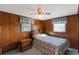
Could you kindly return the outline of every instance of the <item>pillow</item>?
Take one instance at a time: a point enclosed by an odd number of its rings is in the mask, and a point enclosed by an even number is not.
[[[46,34],[41,34],[41,36],[46,36]]]
[[[38,35],[34,35],[33,37],[40,36],[46,36],[46,34],[36,34]]]

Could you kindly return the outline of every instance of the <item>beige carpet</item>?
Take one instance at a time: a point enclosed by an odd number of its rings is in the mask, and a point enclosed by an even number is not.
[[[17,49],[10,51],[4,54],[5,55],[44,55],[42,53],[35,48],[34,47],[30,49],[23,52],[21,52]]]
[[[45,55],[43,54],[38,50],[34,47],[32,47],[32,48],[23,52],[20,52],[19,49],[16,49],[8,52],[3,55]],[[70,49],[69,47],[69,51],[64,55],[79,55],[77,51],[74,49]]]

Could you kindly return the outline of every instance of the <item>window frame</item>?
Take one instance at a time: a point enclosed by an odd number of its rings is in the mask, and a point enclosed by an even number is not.
[[[20,19],[20,31],[23,32],[31,32],[32,30],[32,22],[30,18],[25,17],[21,16]],[[22,27],[23,29],[22,24],[26,24],[26,26],[24,27],[30,26],[26,29],[31,29],[29,30],[23,30]]]
[[[54,27],[54,24],[53,24],[53,32],[58,32],[58,33],[65,33],[67,30],[66,29],[67,27],[66,27],[67,25],[66,24],[61,24],[62,25],[66,26],[64,28],[65,31],[60,30],[60,31],[56,31],[56,30],[54,30],[55,27]],[[58,25],[58,24],[57,24]],[[60,25],[60,24],[59,25]]]
[[[52,20],[53,30],[54,33],[67,33],[67,24],[68,24],[68,20],[67,19],[68,19],[68,17],[60,17],[60,18],[56,18]],[[58,24],[65,24],[65,31],[61,31],[62,32],[54,31],[54,25],[55,23],[58,23]],[[56,22],[54,23],[54,22]]]

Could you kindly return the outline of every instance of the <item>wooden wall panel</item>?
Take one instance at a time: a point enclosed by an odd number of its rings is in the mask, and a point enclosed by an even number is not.
[[[2,25],[1,27],[2,23],[2,17],[0,12],[0,54],[2,51]]]
[[[0,51],[2,48],[2,53],[6,52],[13,49],[18,47],[18,45],[17,45],[20,40],[29,38],[29,33],[25,32],[21,32],[20,29],[21,29],[20,26],[20,21],[19,16],[18,16],[14,14],[7,13],[3,12],[0,12],[0,28],[1,26],[0,33]]]
[[[53,27],[52,22],[51,20],[45,20],[47,21],[43,21],[42,25],[43,27],[43,31],[49,33],[47,32],[52,32],[53,31]]]
[[[70,41],[71,47],[76,48],[78,48],[78,33],[77,35],[78,31],[77,28],[78,20],[78,16],[74,15],[75,16],[70,16],[68,22],[69,22],[68,25],[68,37]]]
[[[7,52],[8,50],[8,45],[10,45],[9,40],[10,42],[9,38],[9,34],[10,36],[9,31],[9,14],[6,13],[5,16],[5,20],[4,18],[5,22],[5,39],[3,39],[7,41],[5,41],[6,45],[5,43],[6,49]],[[4,28],[3,27],[3,29],[4,29]]]
[[[61,32],[63,33],[53,32],[53,25],[51,20],[45,20],[47,21],[43,21],[43,27],[44,27],[43,31],[48,34],[52,34],[50,35],[61,37],[68,38],[66,37],[67,33],[65,33]]]
[[[44,27],[43,31],[46,31],[44,32],[53,36],[61,37],[66,38],[70,40],[71,46],[73,48],[77,48],[78,43],[78,39],[76,38],[78,38],[77,31],[78,33],[77,27],[78,29],[77,23],[78,25],[78,16],[76,15],[72,16],[68,16],[68,21],[66,33],[61,32],[63,33],[53,32],[53,25],[51,20],[43,21],[42,27],[43,26]],[[51,35],[50,33],[51,31]]]
[[[2,52],[4,53],[6,50],[6,34],[5,36],[6,32],[6,28],[5,25],[6,27],[5,17],[5,13],[3,13],[1,14],[2,18],[2,38],[3,36],[2,43]]]
[[[21,34],[20,31],[21,27],[20,29],[20,23],[19,16],[18,18],[15,14],[14,16],[15,22],[14,21],[15,31],[14,29],[15,33],[14,31],[15,37],[15,39],[17,43],[20,39],[19,38],[19,34]],[[25,33],[26,33],[26,32],[25,31]],[[26,36],[26,35],[25,34],[25,36]]]
[[[42,22],[44,22],[37,19],[34,20],[34,25],[32,25],[37,27],[37,29],[33,31],[33,35],[40,34],[38,33],[43,33],[43,27]]]
[[[10,31],[9,35],[10,33],[9,39],[10,37],[10,46],[9,44],[10,49],[16,48],[16,44],[15,41],[16,43],[15,34],[15,15],[11,14],[8,16],[10,16],[9,25],[10,23],[9,27],[10,25],[9,31]],[[18,40],[18,39],[17,38],[17,40]]]
[[[38,30],[42,29],[42,23],[39,19],[38,21],[36,18],[34,22],[37,27]]]

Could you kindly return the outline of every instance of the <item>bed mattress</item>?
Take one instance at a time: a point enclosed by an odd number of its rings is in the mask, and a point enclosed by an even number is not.
[[[38,51],[39,49],[42,53],[51,55],[54,54],[52,55],[64,54],[65,52],[69,47],[69,45],[70,45],[68,40],[66,39],[57,37],[49,36],[45,34],[38,34],[40,35],[36,35],[34,36],[33,45],[34,47],[38,48]]]

